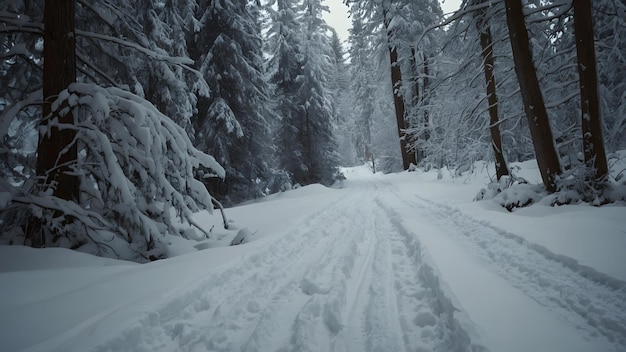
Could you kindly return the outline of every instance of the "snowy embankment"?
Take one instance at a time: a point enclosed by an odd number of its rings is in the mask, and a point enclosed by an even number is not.
[[[582,204],[555,208],[539,204],[510,213],[491,201],[471,202],[478,190],[487,182],[482,170],[466,178],[438,180],[436,172],[371,175],[365,167],[344,170],[348,179],[340,190],[311,186],[270,197],[260,202],[234,208],[227,212],[235,227],[247,227],[253,235],[246,245],[207,249],[144,265],[96,258],[65,250],[0,247],[0,339],[3,351],[468,351],[626,351],[626,235],[626,207],[613,205],[597,208]],[[198,221],[209,227],[218,222],[217,215],[199,215]],[[524,164],[524,178],[535,182],[533,170]],[[203,248],[216,246],[218,239],[197,246]],[[177,242],[172,252],[189,250]]]

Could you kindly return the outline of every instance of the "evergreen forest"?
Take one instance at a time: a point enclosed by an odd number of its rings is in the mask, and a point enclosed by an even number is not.
[[[227,208],[310,184],[339,185],[344,177],[340,168],[368,163],[376,173],[445,169],[457,176],[472,172],[478,160],[495,164],[492,186],[476,198],[483,199],[525,181],[509,163],[536,159],[543,183],[532,189],[539,194],[558,194],[552,205],[586,202],[596,206],[625,201],[626,193],[613,191],[626,180],[608,174],[617,152],[626,149],[626,2],[605,0],[464,0],[457,12],[444,14],[437,0],[345,0],[352,24],[348,40],[342,41],[322,16],[328,9],[323,0],[0,0],[0,244],[69,248],[100,255],[143,262],[166,258],[165,234],[192,240],[208,239],[213,233],[195,222],[192,215],[207,208],[228,227]],[[530,205],[516,200],[504,205],[509,209]]]

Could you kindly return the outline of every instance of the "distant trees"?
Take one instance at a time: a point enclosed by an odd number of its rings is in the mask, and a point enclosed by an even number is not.
[[[379,35],[387,50],[387,67],[390,73],[391,81],[391,91],[395,113],[395,118],[403,168],[408,169],[411,164],[418,164],[417,155],[424,156],[418,149],[421,144],[417,141],[428,137],[428,110],[423,107],[429,103],[426,88],[429,81],[430,72],[429,52],[434,52],[433,33],[424,33],[425,29],[437,21],[442,14],[438,2],[429,0],[413,1],[395,0],[397,1],[349,1],[352,15],[359,20],[364,29]]]
[[[361,161],[354,146],[354,139],[356,134],[356,130],[352,116],[353,115],[354,97],[351,88],[350,65],[347,59],[346,52],[336,31],[330,27],[331,35],[330,46],[332,50],[331,63],[332,67],[331,80],[333,103],[333,113],[335,122],[337,126],[335,135],[337,142],[340,164],[344,166],[351,166],[360,165]]]
[[[363,29],[363,22],[358,18],[353,18],[350,39],[349,37],[350,45],[349,53],[352,65],[350,71],[352,79],[350,87],[354,96],[354,110],[352,115],[352,119],[354,124],[354,146],[357,156],[363,161],[367,161],[371,160],[375,167],[375,158],[379,154],[372,142],[373,133],[372,128],[374,117],[377,92],[379,85],[375,84],[377,71],[371,55],[373,49],[369,39],[373,36],[367,34]]]
[[[626,14],[626,6],[613,2],[530,1],[523,5],[520,1],[491,2],[476,0],[464,1],[460,10],[444,20],[437,3],[426,1],[350,1],[354,34],[366,33],[352,41],[351,58],[356,64],[353,78],[356,101],[355,111],[370,117],[375,109],[371,102],[378,101],[380,106],[394,102],[400,113],[395,116],[399,137],[410,142],[400,150],[415,154],[417,162],[426,167],[447,165],[459,174],[471,169],[475,160],[494,159],[497,179],[508,174],[508,162],[536,157],[547,191],[575,190],[585,199],[601,202],[602,185],[606,177],[606,155],[600,149],[605,144],[614,150],[623,144],[615,138],[626,130],[622,112],[626,109],[623,90],[608,87],[623,87],[623,65],[609,65],[613,61],[622,63],[626,42],[618,34],[625,23],[620,14]],[[376,75],[385,70],[393,72],[391,98],[372,98],[376,93],[368,87],[368,80],[360,74],[367,67],[359,57],[359,47],[371,42],[369,58],[376,54]],[[356,139],[361,147],[368,133],[360,132]],[[387,49],[386,62],[381,60],[381,47]],[[592,73],[597,70],[597,88],[593,87]],[[593,93],[601,91],[596,110]],[[407,166],[409,155],[405,154],[403,166]],[[583,122],[573,116],[585,116]],[[595,26],[587,25],[593,19]],[[596,58],[589,57],[596,51]]]

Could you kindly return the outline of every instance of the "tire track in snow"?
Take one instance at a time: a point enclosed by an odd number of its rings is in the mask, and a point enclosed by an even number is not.
[[[416,236],[403,227],[397,214],[378,199],[374,185],[370,187],[356,187],[344,197],[306,218],[247,258],[219,267],[202,278],[195,287],[179,289],[168,294],[176,297],[166,301],[160,309],[143,317],[133,327],[99,347],[97,351],[281,351],[337,351],[485,351],[482,347],[473,344],[454,316],[456,310],[444,294],[432,269],[422,261],[421,248]]]
[[[412,199],[400,196],[397,192],[392,191],[398,199],[412,208],[426,212],[436,225],[464,244],[510,283],[540,304],[555,312],[559,317],[577,328],[589,340],[603,339],[617,351],[626,351],[626,283],[577,263],[574,259],[553,253],[544,247],[530,242],[521,237],[496,227],[484,221],[478,221],[462,213],[457,209],[416,196]]]
[[[455,309],[440,287],[438,279],[431,268],[422,261],[420,245],[416,237],[408,232],[401,224],[396,213],[381,203],[371,187],[366,187],[360,198],[351,199],[352,204],[344,207],[330,219],[326,219],[334,224],[332,230],[349,242],[330,248],[321,259],[323,264],[313,267],[302,281],[313,288],[308,291],[315,296],[303,309],[305,316],[317,316],[317,319],[303,319],[304,324],[297,323],[294,335],[292,350],[312,350],[309,346],[316,346],[315,351],[486,351],[484,347],[472,343],[467,333],[454,317]],[[330,348],[313,344],[312,340],[326,340],[331,340]],[[325,337],[319,332],[330,333]]]
[[[179,289],[171,293],[177,296],[168,301],[157,311],[146,315],[120,335],[97,347],[96,351],[207,351],[266,350],[275,343],[274,338],[281,325],[291,324],[293,310],[297,311],[306,302],[305,295],[301,294],[300,280],[306,271],[308,263],[313,262],[329,244],[330,239],[317,237],[318,233],[306,231],[317,218],[329,218],[343,199],[339,199],[326,208],[304,219],[296,226],[266,245],[256,253],[243,260],[227,264],[208,274],[196,287]],[[268,322],[268,316],[274,325],[263,326],[262,322]],[[282,319],[273,319],[283,313]]]
[[[431,267],[422,260],[422,248],[417,236],[405,227],[402,223],[400,215],[393,209],[377,198],[376,202],[380,208],[384,210],[391,229],[387,234],[391,254],[388,258],[393,258],[390,276],[394,277],[393,286],[397,307],[399,324],[402,332],[402,339],[405,351],[442,351],[459,352],[464,351],[483,352],[488,351],[485,347],[472,342],[468,334],[455,317],[456,309],[441,287],[438,278]]]

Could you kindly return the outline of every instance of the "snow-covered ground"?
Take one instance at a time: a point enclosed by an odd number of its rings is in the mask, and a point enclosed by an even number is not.
[[[479,170],[466,177],[452,179],[444,172],[439,180],[436,171],[373,176],[365,166],[344,170],[347,180],[339,190],[315,185],[268,197],[262,201],[227,210],[234,229],[220,241],[231,240],[238,228],[246,227],[252,234],[245,245],[214,248],[221,239],[215,238],[195,247],[206,249],[143,265],[92,257],[67,250],[0,247],[0,351],[447,351],[626,351],[626,206],[611,205],[598,208],[587,205],[554,207],[538,204],[510,213],[492,201],[471,202],[479,189],[486,186],[488,170]],[[524,163],[521,172],[531,183],[539,178],[531,163]],[[219,223],[218,215],[198,214],[198,221],[208,227]],[[183,243],[173,243],[172,254],[190,251]]]

